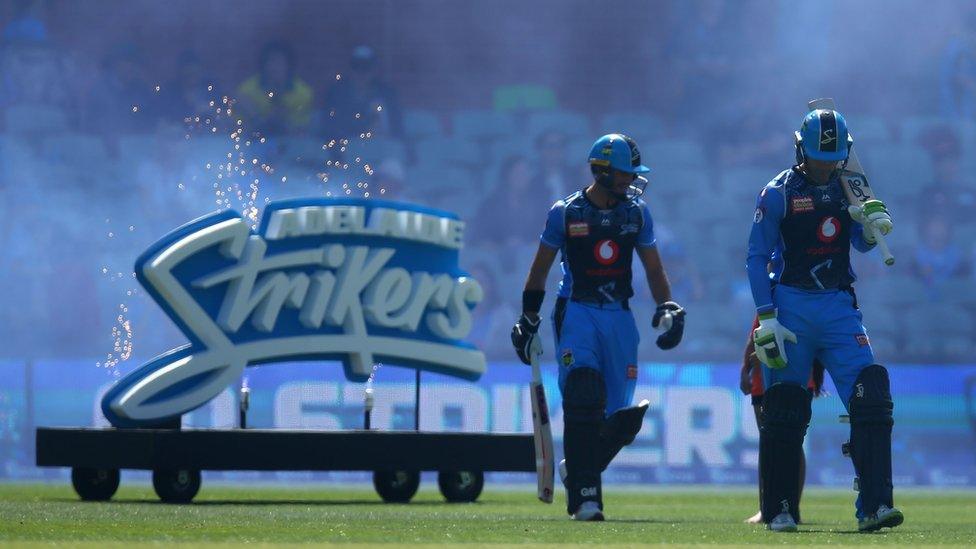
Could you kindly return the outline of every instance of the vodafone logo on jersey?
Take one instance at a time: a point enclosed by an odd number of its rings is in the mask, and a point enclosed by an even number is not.
[[[818,227],[817,234],[819,240],[825,243],[830,243],[834,241],[841,232],[841,225],[839,220],[832,216],[828,216],[821,221]]]
[[[619,246],[614,240],[606,239],[598,242],[594,248],[594,257],[601,265],[608,265],[612,264],[618,259],[620,251]]]

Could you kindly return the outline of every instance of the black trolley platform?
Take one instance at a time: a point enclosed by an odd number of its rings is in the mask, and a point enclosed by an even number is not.
[[[177,429],[41,428],[36,432],[36,462],[38,466],[72,467],[72,485],[83,500],[109,500],[119,486],[119,469],[152,470],[155,491],[164,502],[189,503],[200,488],[200,470],[250,471],[372,471],[374,484],[381,497],[387,502],[408,502],[418,489],[421,471],[437,471],[441,493],[450,502],[475,501],[482,490],[485,471],[535,472],[535,454],[532,434],[504,434],[353,430],[334,431],[262,429]]]

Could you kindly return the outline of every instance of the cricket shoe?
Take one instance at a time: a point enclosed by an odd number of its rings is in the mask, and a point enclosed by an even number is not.
[[[776,516],[771,522],[767,524],[767,529],[776,532],[797,532],[797,525],[791,514],[787,512],[783,512]]]
[[[903,513],[896,508],[882,504],[874,515],[859,519],[858,528],[860,532],[873,532],[885,527],[893,528],[903,523],[904,519]]]
[[[750,524],[759,524],[763,522],[762,513],[760,510],[756,514],[749,518],[744,520],[745,523]]]
[[[604,521],[604,516],[598,503],[594,501],[584,501],[573,515],[572,518],[577,521]]]

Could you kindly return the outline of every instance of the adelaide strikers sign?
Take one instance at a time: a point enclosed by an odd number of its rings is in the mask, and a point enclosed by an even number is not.
[[[457,262],[465,225],[451,213],[406,204],[366,199],[304,199],[269,203],[255,234],[239,213],[229,210],[203,217],[168,234],[139,257],[135,266],[136,278],[190,340],[189,344],[161,355],[120,380],[102,399],[102,412],[117,427],[149,425],[178,416],[204,404],[241,376],[245,366],[293,360],[339,360],[348,379],[365,382],[376,362],[434,371],[474,381],[485,371],[484,355],[464,340],[472,326],[471,310],[484,296],[479,284],[460,270]]]

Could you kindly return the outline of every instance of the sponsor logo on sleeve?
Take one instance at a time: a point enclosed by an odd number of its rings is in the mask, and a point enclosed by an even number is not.
[[[759,223],[763,220],[764,214],[764,210],[761,206],[755,210],[754,217],[754,223],[758,224]]]
[[[869,337],[865,334],[855,334],[855,338],[857,342],[860,347],[868,346],[870,344]]]
[[[627,379],[637,379],[638,375],[638,367],[634,364],[628,364],[626,374]]]

